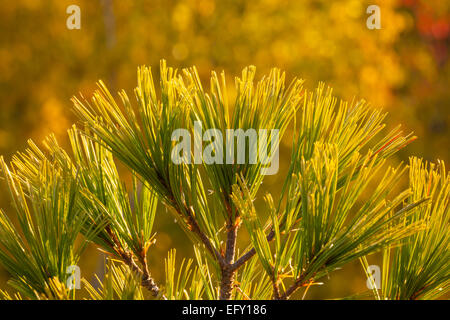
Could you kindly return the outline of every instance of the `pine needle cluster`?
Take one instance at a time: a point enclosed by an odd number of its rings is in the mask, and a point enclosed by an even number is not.
[[[116,100],[102,81],[91,99],[73,98],[74,110],[81,124],[68,130],[71,150],[64,150],[53,135],[49,136],[40,147],[30,140],[27,151],[17,153],[9,163],[1,159],[1,172],[15,210],[9,214],[0,212],[0,262],[12,277],[9,283],[17,293],[0,292],[4,299],[77,299],[77,290],[68,285],[70,267],[77,265],[87,244],[92,243],[108,255],[107,273],[96,288],[84,278],[82,284],[91,299],[237,299],[286,299],[300,297],[295,293],[302,288],[304,298],[310,287],[351,262],[360,260],[367,267],[366,257],[376,252],[383,252],[382,286],[373,290],[373,297],[380,299],[435,299],[449,292],[449,213],[450,179],[443,163],[429,164],[412,156],[409,165],[389,166],[388,159],[415,139],[412,134],[404,134],[399,127],[386,133],[384,121],[386,114],[369,106],[365,101],[340,102],[322,83],[312,93],[303,88],[303,80],[295,79],[287,84],[285,74],[276,68],[257,82],[254,67],[245,68],[235,82],[236,98],[229,99],[225,75],[212,73],[209,89],[205,91],[195,68],[176,71],[161,61],[160,86],[156,88],[151,69],[140,67],[133,102],[124,90]],[[280,140],[289,129],[293,134],[288,172],[277,200],[269,193],[259,195],[264,176],[261,163],[173,163],[171,156],[174,130],[184,128],[195,134],[194,122],[202,123],[204,130],[277,129]],[[177,264],[175,249],[169,251],[164,263],[149,266],[148,257],[157,242],[155,216],[163,213],[159,208],[167,209],[192,242],[195,259],[185,259]],[[133,174],[132,186],[127,188],[116,165],[117,159]],[[150,273],[153,268],[164,268],[164,278],[157,282]],[[267,138],[265,146],[248,145],[247,154],[273,143]],[[246,232],[251,242],[241,247],[240,235]],[[256,196],[265,198],[265,206],[255,206]],[[409,173],[409,186],[402,186],[401,179]]]

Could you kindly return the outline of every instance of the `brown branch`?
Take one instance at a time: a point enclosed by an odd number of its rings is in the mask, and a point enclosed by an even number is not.
[[[249,260],[256,254],[256,250],[253,248],[252,248],[239,258],[232,266],[232,270],[236,270],[239,268]],[[269,242],[273,240],[275,236],[275,232],[272,230],[267,236],[266,238]]]
[[[302,287],[305,281],[304,277],[302,276],[301,276],[286,290],[287,291],[278,298],[281,300],[286,300],[301,287]]]
[[[273,295],[273,300],[280,300],[280,293],[279,284],[277,280],[276,279],[272,279]]]
[[[153,297],[158,297],[160,290],[154,280],[149,273],[147,263],[143,264],[142,270],[136,263],[133,258],[131,253],[123,252],[121,255],[122,260],[129,266],[131,270],[132,270],[140,276],[141,280],[141,286],[149,290]],[[161,295],[161,299],[167,300],[165,296]]]
[[[169,207],[173,208],[178,215],[183,219],[186,219],[186,223],[190,230],[196,234],[200,240],[205,246],[212,256],[215,257],[221,267],[221,268],[225,265],[225,261],[223,256],[219,252],[213,245],[210,240],[207,236],[201,229],[194,217],[193,213],[190,208],[184,205],[183,208],[186,214],[183,214],[173,196],[172,195],[168,197],[169,203]]]
[[[114,243],[114,247],[112,248],[122,260],[125,264],[129,266],[131,270],[140,276],[141,280],[141,285],[151,292],[152,296],[156,297],[160,294],[160,290],[153,279],[150,275],[147,264],[145,255],[143,258],[141,256],[141,261],[143,268],[143,270],[137,265],[133,258],[132,253],[124,249],[116,235],[111,229],[110,226],[106,226],[106,231],[110,236]],[[167,300],[165,296],[161,295],[161,299]]]
[[[142,267],[142,278],[141,282],[142,286],[146,287],[151,292],[154,297],[156,297],[160,294],[160,290],[159,288],[151,276],[149,271],[147,261],[146,252],[147,251],[143,250],[140,256],[140,259]],[[161,297],[163,300],[167,300],[167,298],[162,293]]]
[[[239,268],[249,260],[256,254],[256,252],[255,248],[252,248],[243,255],[232,265],[232,269],[235,270],[237,270]],[[269,242],[273,240],[275,236],[275,232],[272,228],[271,230],[267,236],[266,238]],[[280,228],[284,226],[285,221],[282,221],[280,224]]]
[[[415,291],[409,298],[409,300],[417,300],[417,299],[422,293],[429,285],[426,285],[424,286],[418,290]]]
[[[187,219],[188,225],[194,233],[196,233],[199,238],[213,257],[215,257],[221,267],[225,265],[226,264],[224,258],[219,252],[212,244],[210,240],[200,228],[199,226],[191,214],[189,214]]]
[[[234,259],[235,254],[235,250],[237,235],[238,226],[234,225],[228,225],[228,227],[225,257],[225,264],[221,268],[222,270],[219,300],[230,300],[232,293],[235,271],[232,267]]]
[[[231,206],[227,206],[227,210],[229,214],[229,220],[227,224],[227,238],[225,254],[223,255],[214,247],[207,235],[203,232],[195,219],[191,208],[187,207],[184,203],[181,207],[176,201],[174,197],[171,194],[168,198],[169,207],[173,208],[178,215],[183,219],[190,230],[197,235],[200,240],[205,246],[210,253],[218,262],[221,270],[221,281],[219,293],[219,300],[230,300],[233,287],[235,271],[232,267],[234,261],[237,232],[239,225],[234,223],[232,217],[232,211]]]

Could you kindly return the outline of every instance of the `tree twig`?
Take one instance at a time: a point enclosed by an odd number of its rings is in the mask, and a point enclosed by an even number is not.
[[[301,287],[303,286],[305,280],[303,276],[301,276],[286,290],[287,291],[278,298],[281,300],[286,300],[297,290]]]
[[[106,231],[111,237],[114,243],[114,247],[113,248],[125,264],[129,266],[131,270],[139,275],[141,279],[141,285],[151,292],[152,296],[156,297],[160,294],[160,290],[154,280],[151,276],[149,272],[146,260],[146,257],[142,258],[141,256],[141,263],[143,267],[143,270],[137,265],[133,258],[132,253],[124,249],[114,232],[112,232],[111,228],[107,225]],[[167,299],[164,295],[160,295],[162,299],[167,300]]]
[[[236,270],[244,264],[253,257],[256,253],[256,252],[255,248],[252,248],[243,255],[234,263],[233,262],[232,269],[235,270]],[[272,230],[266,237],[269,242],[273,240],[275,236],[275,232]]]
[[[225,265],[221,268],[222,270],[219,300],[230,300],[232,292],[234,279],[235,271],[232,267],[234,259],[237,234],[238,227],[234,225],[229,225],[228,227],[226,248],[225,257]]]
[[[277,279],[273,278],[272,280],[273,294],[273,300],[279,300],[280,298],[280,293],[279,284]]]
[[[173,195],[170,195],[167,197],[168,201],[167,205],[175,211],[182,219],[186,219],[186,222],[191,231],[195,233],[203,244],[205,245],[206,249],[210,252],[213,257],[215,257],[221,267],[225,264],[224,258],[219,252],[213,245],[210,240],[206,235],[201,229],[197,222],[194,218],[192,210],[185,205],[183,207],[185,214],[182,212]]]

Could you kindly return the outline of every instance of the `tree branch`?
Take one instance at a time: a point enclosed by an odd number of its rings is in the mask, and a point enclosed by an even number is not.
[[[124,252],[121,256],[123,261],[136,273],[141,277],[141,286],[145,287],[152,295],[155,299],[160,294],[160,290],[154,280],[149,273],[147,263],[142,262],[143,266],[142,270],[135,262],[131,253]],[[168,300],[164,295],[160,295],[163,300]]]
[[[185,207],[185,208],[187,215],[187,223],[191,230],[192,231],[197,235],[206,248],[211,254],[214,258],[215,257],[221,267],[222,267],[226,264],[224,258],[220,253],[213,245],[210,240],[206,235],[200,228],[198,224],[194,218],[192,213],[190,209]],[[178,210],[177,209],[178,214],[182,217],[183,217],[182,213]]]
[[[195,233],[213,257],[215,257],[221,267],[225,264],[224,258],[219,252],[213,245],[210,240],[206,235],[200,228],[200,227],[194,218],[192,212],[190,208],[183,204],[183,208],[186,213],[184,215],[172,194],[168,198],[168,206],[174,209],[177,214],[183,219],[187,220],[186,222],[191,231]]]
[[[232,270],[236,270],[244,264],[249,260],[256,254],[256,250],[253,248],[252,248],[239,258],[232,266]],[[275,232],[272,230],[266,237],[269,242],[273,240],[275,236]]]
[[[279,297],[279,300],[286,300],[297,290],[301,287],[303,286],[305,280],[303,276],[300,276],[286,291],[286,292]]]
[[[149,272],[145,256],[141,257],[141,261],[143,268],[143,270],[137,265],[133,258],[132,253],[124,249],[121,244],[115,233],[111,230],[110,226],[106,226],[106,231],[111,237],[114,243],[113,251],[114,250],[125,264],[129,266],[131,270],[139,275],[141,279],[141,285],[151,292],[152,296],[157,298],[160,293],[160,290],[151,276]],[[162,299],[167,300],[167,299],[164,295],[160,295]]]
[[[273,300],[280,300],[280,291],[278,281],[276,279],[272,279],[273,293]]]
[[[253,248],[252,248],[239,258],[232,266],[233,271],[234,270],[236,270],[239,268],[249,260],[256,254],[256,250]],[[271,230],[267,236],[266,238],[269,242],[273,240],[275,236],[275,232],[272,228]],[[285,221],[282,221],[280,224],[280,228],[284,225]]]
[[[219,300],[230,300],[233,286],[235,271],[232,267],[234,259],[235,254],[235,250],[237,235],[238,226],[228,224],[228,227],[225,257],[225,264],[222,268],[222,274],[220,287],[220,291]]]

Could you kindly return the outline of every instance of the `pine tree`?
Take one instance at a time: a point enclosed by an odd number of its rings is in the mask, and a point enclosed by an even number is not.
[[[388,159],[416,138],[411,134],[403,134],[399,127],[385,133],[385,113],[371,107],[363,100],[350,103],[337,100],[331,89],[320,83],[315,91],[307,92],[298,78],[286,84],[285,74],[276,68],[256,83],[254,66],[246,68],[235,82],[236,98],[229,100],[225,75],[212,73],[209,91],[205,91],[195,68],[186,69],[179,73],[161,61],[160,88],[156,89],[151,70],[146,67],[139,68],[135,105],[124,91],[119,92],[120,104],[111,94],[102,81],[91,99],[73,98],[74,110],[81,124],[68,130],[71,150],[64,150],[52,134],[40,146],[30,141],[27,151],[17,153],[9,163],[1,158],[1,171],[11,196],[15,218],[11,219],[2,211],[0,215],[0,261],[11,277],[9,283],[16,293],[1,292],[4,299],[76,299],[76,289],[68,285],[70,267],[76,265],[88,243],[93,243],[108,255],[107,273],[97,289],[83,278],[83,284],[92,299],[144,299],[150,296],[157,299],[290,299],[302,287],[304,297],[310,286],[319,284],[322,278],[351,262],[360,260],[366,270],[368,263],[366,257],[376,252],[383,252],[383,276],[381,288],[374,288],[373,297],[380,299],[432,299],[449,293],[449,208],[450,180],[441,161],[437,166],[412,157],[409,165],[388,166]],[[195,123],[201,123],[203,129],[277,130],[280,140],[288,130],[292,133],[292,147],[288,174],[276,200],[270,193],[261,195],[259,190],[265,176],[263,163],[239,162],[227,163],[216,142],[211,141],[211,151],[224,161],[210,163],[206,161],[173,162],[174,131],[183,127],[195,136]],[[167,209],[192,242],[195,259],[185,259],[177,266],[175,249],[170,250],[164,264],[150,266],[147,259],[156,240],[154,223],[158,206]],[[247,159],[262,148],[278,147],[271,132],[264,140],[264,145],[246,144],[245,155]],[[114,160],[118,160],[133,173],[132,187],[127,190]],[[165,268],[165,279],[159,284],[151,275],[152,268]],[[246,247],[238,247],[241,234],[248,234],[250,241]],[[401,180],[409,171],[410,186],[402,189]],[[254,205],[257,195],[266,201],[263,209]],[[185,157],[195,159],[197,150],[191,150]]]

